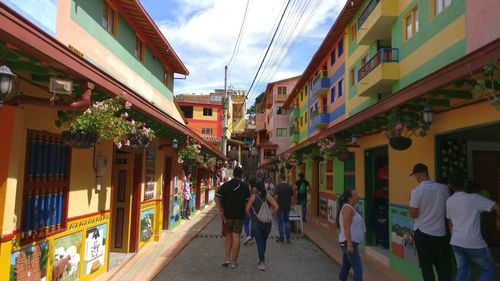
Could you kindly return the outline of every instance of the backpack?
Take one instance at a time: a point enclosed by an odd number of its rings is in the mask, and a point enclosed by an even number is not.
[[[305,181],[301,181],[299,188],[299,193],[303,193],[302,194],[307,192],[306,187],[307,187]]]
[[[254,213],[259,221],[263,223],[271,223],[273,218],[272,215],[272,213],[267,203],[267,199],[266,201],[263,201],[258,195],[254,195],[261,201],[261,206],[258,213],[256,213],[255,209],[252,207]]]

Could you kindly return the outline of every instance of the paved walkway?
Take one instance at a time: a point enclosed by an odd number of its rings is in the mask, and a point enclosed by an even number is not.
[[[277,230],[274,225],[268,244],[267,256],[268,262],[268,270],[261,272],[256,269],[258,259],[255,243],[241,247],[238,269],[225,268],[221,266],[223,254],[223,240],[220,236],[220,222],[218,218],[213,219],[216,214],[213,206],[209,206],[188,221],[184,222],[179,226],[162,237],[161,241],[152,243],[147,246],[127,262],[118,268],[99,276],[96,280],[153,280],[156,275],[156,280],[254,280],[258,278],[262,280],[337,280],[341,254],[340,249],[333,234],[310,223],[303,224],[306,237],[302,238],[299,234],[292,234],[292,243],[283,245],[275,243]],[[372,281],[385,280],[406,280],[401,276],[388,270],[384,266],[363,257],[364,279]]]

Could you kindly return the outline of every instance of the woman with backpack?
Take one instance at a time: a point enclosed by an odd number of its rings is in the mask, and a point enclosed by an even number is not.
[[[278,205],[274,198],[266,192],[266,189],[262,181],[257,181],[255,187],[256,187],[256,191],[249,199],[246,206],[246,213],[251,219],[251,231],[256,241],[259,259],[258,269],[262,271],[266,269],[265,259],[266,243],[271,230],[272,222],[272,216],[275,215],[278,209]],[[269,206],[271,206],[272,210],[272,215]]]
[[[361,259],[359,253],[358,246],[362,241],[366,230],[363,218],[354,207],[360,199],[355,190],[350,189],[346,189],[339,200],[338,205],[339,209],[337,213],[337,225],[340,227],[339,242],[343,252],[343,257],[342,266],[339,275],[339,281],[346,281],[348,277],[350,269],[351,267],[353,270],[353,281],[363,281]]]

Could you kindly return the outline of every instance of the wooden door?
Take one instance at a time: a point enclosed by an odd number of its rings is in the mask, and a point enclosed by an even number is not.
[[[491,200],[498,202],[500,202],[500,151],[473,151],[473,170],[474,180],[478,185],[481,188],[488,191]],[[500,246],[500,236],[496,229],[495,220],[496,218],[494,213],[487,214],[485,233],[486,231],[485,239],[489,246]]]
[[[165,160],[164,178],[162,190],[163,217],[163,220],[162,229],[167,231],[170,218],[170,203],[171,189],[172,167],[172,158],[170,157],[166,157]]]
[[[113,167],[112,190],[112,196],[111,237],[111,251],[122,252],[129,252],[130,228],[131,209],[134,172],[134,154],[116,153]]]

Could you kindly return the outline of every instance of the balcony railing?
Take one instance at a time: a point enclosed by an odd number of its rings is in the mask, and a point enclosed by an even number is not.
[[[364,11],[361,14],[358,19],[358,29],[360,29],[360,28],[370,15],[376,7],[381,0],[371,0],[368,4]]]
[[[299,134],[299,130],[295,127],[290,127],[290,131],[288,132],[290,132],[290,136],[292,136],[298,134]]]
[[[359,81],[366,76],[374,69],[379,65],[382,63],[389,62],[399,62],[399,50],[396,48],[381,48],[369,61],[362,66],[361,67],[358,72],[358,81]]]
[[[315,109],[311,114],[311,120],[313,120],[321,114],[325,114],[328,113],[328,106],[326,105],[324,105],[320,107]]]

